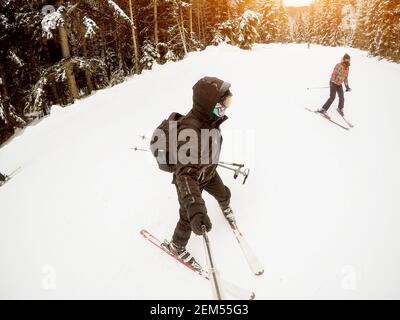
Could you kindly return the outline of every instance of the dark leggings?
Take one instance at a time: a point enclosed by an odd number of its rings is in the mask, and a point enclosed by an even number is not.
[[[187,212],[184,206],[177,187],[178,198],[180,206],[179,213],[180,217],[175,229],[172,240],[176,244],[180,246],[185,247],[191,235],[192,230],[191,229],[190,222],[188,219]],[[231,194],[229,188],[224,185],[220,177],[216,171],[214,177],[210,181],[201,191],[205,190],[217,200],[221,207],[225,207],[229,205]]]
[[[342,85],[337,85],[332,82],[330,84],[330,96],[322,108],[326,111],[328,111],[328,110],[334,101],[337,93],[339,97],[339,104],[338,108],[341,110],[343,110],[344,106],[344,94]]]

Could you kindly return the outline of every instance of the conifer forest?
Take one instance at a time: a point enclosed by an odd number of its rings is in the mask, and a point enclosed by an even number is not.
[[[52,105],[68,106],[76,100],[90,95],[95,91],[121,83],[128,77],[137,75],[154,65],[182,59],[190,52],[203,50],[208,46],[224,42],[250,51],[254,43],[299,43],[358,48],[367,51],[369,55],[396,62],[400,62],[400,0],[315,0],[309,6],[301,8],[292,14],[282,1],[270,0],[69,0],[0,0],[0,143],[7,141],[16,131],[25,127],[31,122],[50,114]]]

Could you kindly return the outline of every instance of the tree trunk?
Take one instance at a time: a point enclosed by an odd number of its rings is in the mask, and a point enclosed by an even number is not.
[[[139,57],[137,44],[136,37],[136,30],[134,22],[133,11],[132,0],[129,0],[130,15],[131,23],[132,35],[134,51],[134,63],[136,71],[137,72],[139,72]]]
[[[87,39],[86,39],[84,30],[82,22],[82,15],[79,15],[79,29],[82,39],[82,52],[85,59],[86,61],[88,58]],[[93,85],[91,72],[86,67],[85,70],[85,77],[88,90],[88,94],[90,95],[94,89]]]
[[[157,5],[158,7],[157,1],[159,0],[153,0],[154,10],[154,39],[156,48],[159,41],[158,36],[158,18]]]
[[[201,23],[202,35],[203,41],[206,41],[206,35],[207,37],[206,32],[207,32],[206,27],[206,19],[204,17],[204,10],[202,10],[200,11]],[[202,4],[203,8],[205,7],[204,2],[204,0],[202,0]]]
[[[66,73],[67,80],[70,93],[73,99],[79,99],[79,92],[73,68],[71,61],[71,56],[69,44],[68,39],[68,34],[66,29],[64,25],[63,25],[58,28],[59,33],[60,41],[62,52],[63,57],[65,60],[64,66]],[[64,2],[64,0],[59,0],[57,5],[62,5]]]
[[[114,40],[113,43],[114,50],[117,60],[118,66],[118,70],[123,70],[124,72],[124,67],[123,60],[120,47],[119,36],[117,32],[114,32],[113,35]],[[112,29],[115,30],[117,29],[117,25],[115,22],[115,26],[113,23],[112,25]],[[125,76],[125,73],[124,74]]]
[[[181,7],[179,7],[180,18],[181,22],[180,33],[181,31],[181,36],[184,48],[185,54],[186,55],[188,54],[186,42],[185,33],[184,24],[183,15]],[[179,22],[178,20],[178,24],[179,26]]]
[[[200,14],[200,5],[199,0],[197,0],[196,5],[197,3],[196,7],[197,7],[196,9],[197,20],[198,36],[201,43],[203,40],[201,32]]]
[[[193,17],[192,19],[193,13],[193,0],[190,0],[189,17],[189,24],[190,38],[192,41],[193,27]]]
[[[3,64],[1,64],[0,67],[0,77],[2,81],[0,84],[1,91],[0,96],[4,97],[3,98],[3,99],[7,99],[8,97],[8,91],[7,89],[5,75],[3,69]]]
[[[57,84],[55,78],[55,77],[52,73],[49,77],[49,81],[54,85],[49,86],[51,87],[50,89],[53,96],[53,103],[56,104],[60,104],[60,100],[61,102],[57,89]],[[43,46],[45,49],[47,56],[46,62],[47,61],[46,65],[49,69],[52,65],[52,64],[50,56],[50,49],[49,47],[47,38],[43,38]]]
[[[106,66],[107,79],[109,83],[110,79],[111,81],[111,73],[108,55],[107,44],[105,37],[105,34],[108,29],[106,24],[102,24],[101,41],[101,57],[104,62]],[[104,84],[102,83],[101,85],[103,86]]]
[[[236,45],[234,38],[232,29],[230,29],[229,32],[229,36],[231,41],[231,45]],[[230,6],[229,1],[227,0],[226,6],[227,5],[228,21],[231,21],[231,17]]]
[[[183,32],[181,29],[180,20],[179,22],[179,18],[177,15],[176,20],[178,27],[181,39],[184,49],[185,55],[187,55],[187,51],[184,37]]]

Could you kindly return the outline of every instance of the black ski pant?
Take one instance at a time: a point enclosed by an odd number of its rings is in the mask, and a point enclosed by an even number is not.
[[[5,182],[6,178],[1,172],[0,175],[0,182]]]
[[[189,219],[178,189],[176,186],[178,196],[178,200],[180,205],[179,214],[179,220],[176,226],[172,239],[175,244],[184,247],[186,247],[192,232]],[[200,188],[201,191],[205,190],[216,199],[221,207],[225,207],[229,206],[231,195],[229,188],[224,185],[217,171],[214,176],[205,186]]]
[[[331,82],[330,83],[330,96],[329,98],[323,106],[322,108],[326,111],[328,111],[328,110],[334,101],[336,97],[336,94],[338,94],[339,98],[339,104],[338,108],[341,110],[343,110],[344,106],[344,93],[342,85],[336,85],[335,83]]]

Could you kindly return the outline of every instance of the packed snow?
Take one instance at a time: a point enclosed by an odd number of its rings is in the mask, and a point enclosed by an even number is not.
[[[232,192],[232,204],[240,229],[264,265],[266,273],[258,278],[251,274],[239,248],[214,199],[204,193],[213,227],[209,235],[218,268],[223,278],[255,292],[258,299],[311,299],[400,298],[400,170],[398,85],[400,81],[400,65],[368,57],[366,53],[355,49],[299,45],[256,45],[250,52],[224,45],[189,54],[184,60],[158,66],[115,87],[101,91],[66,108],[53,107],[51,116],[27,128],[0,149],[0,172],[8,173],[21,166],[22,170],[0,189],[0,298],[36,298],[208,299],[212,297],[209,283],[179,264],[144,240],[139,233],[144,227],[162,239],[170,239],[178,218],[178,203],[170,175],[160,171],[150,153],[131,150],[135,147],[147,148],[149,143],[138,135],[150,136],[155,127],[174,110],[185,114],[191,107],[192,85],[204,75],[216,76],[231,83],[234,100],[222,129],[224,140],[222,159],[229,162],[243,162],[252,170],[245,186],[228,171],[219,168],[221,176]],[[312,87],[327,86],[332,69],[346,51],[352,56],[350,83],[353,91],[346,94],[345,113],[355,127],[348,132],[315,114],[305,111],[303,107],[320,108],[328,97],[328,89],[306,90]],[[205,260],[202,238],[193,235],[187,247],[204,266]],[[339,122],[335,103],[328,112]]]

